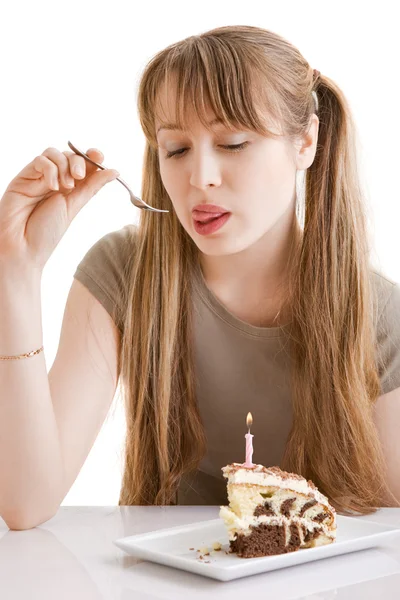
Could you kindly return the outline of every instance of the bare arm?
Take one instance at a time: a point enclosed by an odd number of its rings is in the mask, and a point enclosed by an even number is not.
[[[64,462],[64,478],[60,503],[66,495],[74,482],[102,426],[115,394],[118,382],[117,369],[117,360],[120,349],[120,332],[109,314],[99,301],[79,281],[74,280],[67,300],[57,354],[49,374],[49,380],[55,415],[59,428],[61,450]]]
[[[97,436],[114,396],[117,384],[117,357],[119,349],[119,331],[106,310],[79,281],[74,280],[67,300],[57,354],[49,374],[47,374],[44,353],[20,360],[0,360],[0,515],[11,529],[26,529],[40,524],[53,516],[76,478]],[[0,355],[15,355],[39,348],[43,343],[41,317],[40,280],[33,276],[12,275],[3,271],[0,275]]]
[[[30,358],[15,360],[0,360],[0,513],[10,527],[19,523],[28,510],[41,519],[55,502],[63,477],[57,427],[52,408],[44,352]],[[43,340],[42,335],[40,289],[40,279],[29,273],[7,272],[2,268],[0,286],[0,356],[18,355],[41,347]]]

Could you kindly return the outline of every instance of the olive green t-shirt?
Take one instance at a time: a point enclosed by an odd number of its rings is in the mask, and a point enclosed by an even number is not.
[[[245,461],[246,414],[251,411],[253,418],[252,430],[254,451],[252,461],[267,466],[280,465],[287,438],[291,427],[292,415],[289,383],[290,357],[287,348],[286,326],[276,327],[258,327],[245,322],[230,313],[209,289],[200,272],[193,277],[194,347],[197,399],[207,438],[207,453],[196,472],[183,477],[177,496],[177,504],[217,505],[226,503],[226,482],[220,469],[228,463]],[[124,307],[120,306],[121,293],[127,283],[126,266],[130,255],[134,250],[135,225],[129,224],[120,229],[106,234],[90,248],[77,267],[74,277],[87,287],[114,319],[123,334]],[[378,317],[376,348],[382,395],[400,386],[400,288],[398,284],[374,270],[373,278],[378,294]],[[118,305],[118,314],[113,313],[113,304]]]

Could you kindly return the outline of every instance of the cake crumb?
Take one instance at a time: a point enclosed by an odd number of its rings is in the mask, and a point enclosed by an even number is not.
[[[191,551],[195,550],[194,549],[194,547],[188,549]]]
[[[209,551],[207,546],[204,546],[202,547],[197,551],[203,554],[209,554]]]
[[[220,551],[222,549],[222,545],[218,542],[214,542],[212,546],[214,551]]]

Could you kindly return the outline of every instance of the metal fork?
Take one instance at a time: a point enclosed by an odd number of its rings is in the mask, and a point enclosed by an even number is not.
[[[128,190],[132,204],[137,207],[144,210],[148,210],[156,212],[168,213],[169,210],[158,209],[151,206],[147,204],[141,199],[133,194],[133,193],[125,181],[118,177],[115,179],[118,181]],[[103,170],[108,169],[104,164],[100,164],[91,159],[87,154],[80,150],[69,141],[68,142],[68,146],[77,154],[81,156],[94,165]]]

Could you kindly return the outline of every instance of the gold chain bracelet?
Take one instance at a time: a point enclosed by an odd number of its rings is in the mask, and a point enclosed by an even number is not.
[[[0,356],[0,360],[13,360],[25,358],[33,356],[41,352],[44,348],[43,345],[42,347],[36,350],[32,351],[28,353],[15,356]]]

